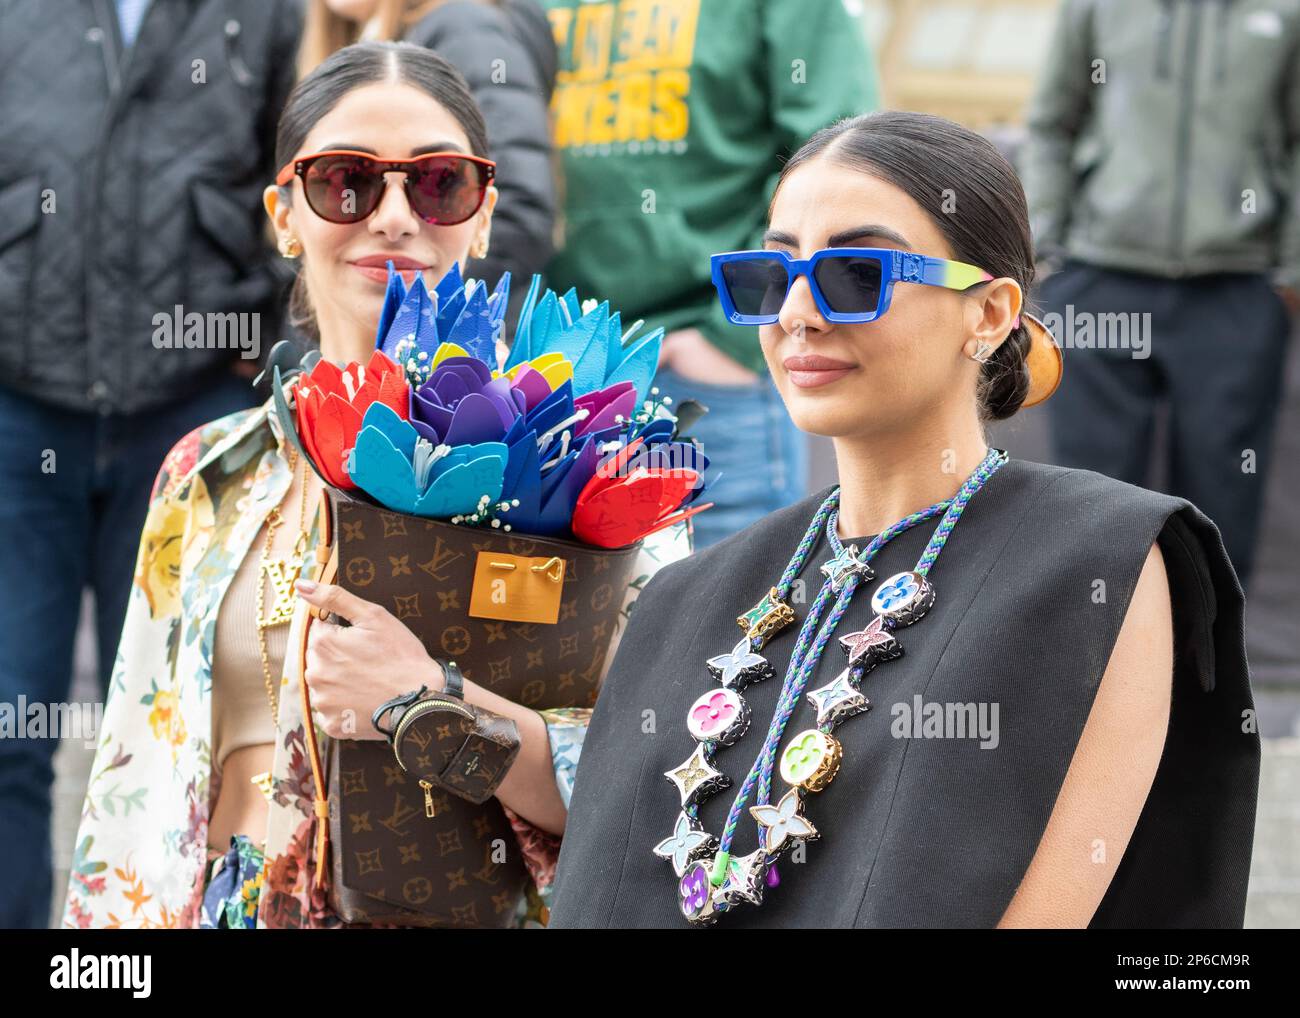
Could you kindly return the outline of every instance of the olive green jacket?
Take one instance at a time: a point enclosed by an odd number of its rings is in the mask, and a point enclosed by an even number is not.
[[[1040,256],[1066,255],[1089,263],[1171,277],[1227,271],[1273,272],[1277,283],[1300,287],[1300,0],[1064,0],[1042,77],[1030,107],[1028,144],[1022,164],[1034,237]]]

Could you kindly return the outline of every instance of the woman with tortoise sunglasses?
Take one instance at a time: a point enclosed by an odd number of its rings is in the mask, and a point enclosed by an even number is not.
[[[376,707],[417,686],[447,690],[448,675],[388,606],[322,582],[281,592],[314,549],[321,484],[278,427],[268,403],[212,422],[185,437],[169,454],[155,484],[113,682],[120,690],[106,714],[62,924],[67,926],[336,927],[344,923],[307,879],[323,871],[311,848],[316,832],[300,683],[309,686],[315,723],[334,738],[381,739],[369,720]],[[280,171],[263,196],[283,254],[299,263],[294,305],[299,326],[333,365],[370,361],[391,261],[410,285],[419,274],[432,292],[449,268],[485,253],[497,197],[484,120],[458,71],[427,49],[395,43],[365,43],[339,50],[299,83],[282,113],[277,142]],[[514,926],[541,925],[588,709],[534,710],[464,677],[463,699],[514,722],[522,745],[494,794],[518,842],[504,848],[533,875],[517,900],[503,891],[498,908]],[[353,626],[312,625],[302,672],[295,642],[308,609],[333,603]],[[640,559],[636,572],[647,574],[689,550],[683,527]],[[412,874],[445,884],[437,859],[412,864]],[[106,791],[131,808],[99,808]]]
[[[442,227],[463,223],[481,209],[495,174],[495,162],[486,158],[453,151],[424,153],[405,159],[383,160],[366,151],[330,150],[299,158],[285,165],[276,177],[276,185],[284,187],[296,177],[301,181],[303,193],[309,208],[323,219],[336,224],[355,224],[374,214],[385,194],[387,173],[402,172],[405,195],[411,210],[428,224]]]

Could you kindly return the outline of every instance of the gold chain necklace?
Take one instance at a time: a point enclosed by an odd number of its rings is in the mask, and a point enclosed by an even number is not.
[[[301,502],[299,518],[299,534],[290,556],[272,558],[270,554],[276,530],[282,521],[279,506],[273,507],[267,517],[265,543],[260,557],[256,600],[258,640],[265,685],[272,716],[278,728],[278,699],[272,679],[265,634],[267,628],[289,623],[292,619],[295,603],[294,585],[303,567],[309,535],[306,529],[307,477],[304,463],[301,480]],[[265,610],[265,593],[268,581],[275,593],[275,600],[269,617]],[[300,457],[295,453],[290,465],[291,477]]]

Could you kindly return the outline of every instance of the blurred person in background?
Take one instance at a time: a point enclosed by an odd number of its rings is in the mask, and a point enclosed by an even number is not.
[[[0,37],[0,449],[0,703],[58,704],[69,699],[74,639],[84,587],[94,590],[99,676],[106,692],[125,612],[140,534],[155,474],[173,442],[199,424],[254,404],[248,347],[158,348],[157,314],[259,314],[259,336],[272,340],[283,292],[261,224],[261,189],[273,168],[275,122],[292,83],[300,23],[297,0],[83,0],[57,3],[18,0],[4,4]],[[51,908],[50,792],[57,731],[45,737],[0,737],[0,928],[45,928]]]
[[[697,400],[711,410],[694,428],[720,478],[712,493],[716,508],[694,520],[696,547],[706,547],[806,493],[806,441],[789,420],[768,374],[754,328],[729,324],[715,298],[710,275],[711,253],[761,247],[766,211],[783,159],[818,129],[842,117],[874,110],[879,91],[858,3],[837,0],[808,4],[746,0],[544,0],[559,50],[560,68],[552,111],[564,172],[565,247],[550,266],[549,282],[558,292],[575,286],[580,296],[599,294],[622,311],[625,326],[640,318],[667,330],[656,383],[664,397]]]
[[[1049,315],[1056,314],[1068,364],[1060,391],[1050,405],[1055,457],[1061,465],[1085,467],[1140,485],[1148,477],[1155,410],[1160,399],[1168,402],[1170,447],[1165,464],[1169,490],[1194,502],[1217,523],[1244,588],[1250,576],[1284,370],[1287,339],[1300,299],[1300,9],[1294,0],[1065,0],[1028,119],[1029,134],[1024,171],[1038,258],[1053,272],[1043,283],[1039,299]]]
[[[495,183],[502,199],[494,220],[491,250],[486,242],[472,250],[466,272],[495,286],[503,271],[511,271],[512,287],[505,321],[515,322],[533,274],[541,272],[552,254],[556,198],[548,108],[556,76],[556,50],[545,15],[536,0],[308,0],[298,74],[304,77],[334,51],[361,40],[413,42],[436,52],[463,74],[487,124],[492,157],[497,164]]]

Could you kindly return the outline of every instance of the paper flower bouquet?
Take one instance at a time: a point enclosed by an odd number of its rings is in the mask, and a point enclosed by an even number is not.
[[[678,433],[689,417],[651,389],[663,330],[637,338],[605,304],[542,290],[534,276],[504,364],[497,357],[509,287],[507,274],[493,291],[451,269],[430,293],[419,275],[408,288],[391,266],[373,353],[363,362],[339,366],[312,355],[282,374],[280,350],[272,350],[273,400],[279,427],[327,484],[318,524],[318,576],[390,611],[422,641],[431,656],[457,662],[465,677],[529,708],[593,705],[636,567],[643,538],[710,507],[700,503],[708,462],[699,446]],[[517,851],[501,862],[493,846],[513,843],[510,821],[495,798],[477,802],[447,792],[451,781],[423,788],[394,767],[393,752],[383,741],[336,739],[323,754],[310,724],[306,728],[317,812],[314,884],[328,886],[330,906],[348,923],[397,920],[402,925],[507,926],[528,874]],[[472,734],[460,751],[442,760],[438,744],[422,749],[435,773],[479,765]],[[298,683],[305,718],[311,711],[308,683]],[[439,871],[445,863],[449,871],[474,873],[472,882]],[[371,825],[348,821],[363,816],[387,818]],[[428,862],[408,872],[408,855]],[[298,650],[305,663],[307,620]]]
[[[534,276],[518,322],[508,360],[498,368],[496,351],[509,290],[508,273],[489,296],[485,284],[463,280],[455,265],[430,293],[419,275],[408,289],[392,269],[373,353],[367,362],[340,367],[319,359],[295,383],[294,426],[305,453],[329,485],[399,513],[538,536],[569,538],[597,547],[621,548],[709,507],[697,504],[706,487],[707,459],[696,444],[678,438],[669,400],[650,402],[650,383],[657,366],[662,330],[634,339],[639,322],[623,333],[619,314],[592,300],[580,307],[576,292],[540,294],[540,277]]]

